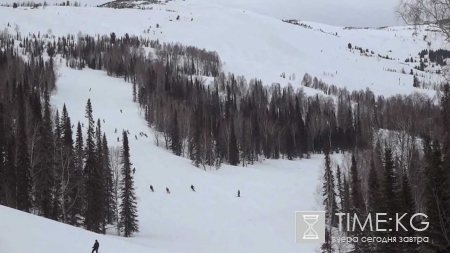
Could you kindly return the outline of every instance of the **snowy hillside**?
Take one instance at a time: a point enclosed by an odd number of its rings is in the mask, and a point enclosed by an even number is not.
[[[308,28],[283,22],[278,19],[246,11],[202,3],[185,1],[177,1],[162,5],[149,5],[154,8],[149,10],[71,7],[49,7],[45,9],[7,8],[0,8],[0,25],[5,27],[10,23],[9,31],[14,32],[15,23],[22,34],[41,32],[46,34],[50,29],[52,34],[59,36],[81,32],[93,35],[98,34],[102,35],[114,32],[118,35],[130,34],[142,36],[166,42],[177,42],[217,51],[224,63],[224,70],[250,78],[260,78],[267,84],[278,82],[283,85],[290,83],[295,87],[299,87],[302,77],[306,72],[328,83],[354,90],[370,88],[375,94],[388,95],[418,91],[433,95],[435,91],[413,88],[413,76],[408,74],[416,64],[405,63],[405,59],[412,57],[417,60],[418,54],[421,50],[428,48],[427,42],[432,40],[430,47],[436,49],[446,46],[438,34],[422,29],[417,36],[413,36],[414,30],[410,27],[395,27],[383,29],[347,29],[308,22],[303,22]],[[359,50],[348,50],[348,43],[373,52],[373,57],[362,55]],[[421,81],[436,82],[442,78],[438,75],[424,74]],[[377,55],[387,56],[393,60],[382,59]],[[294,74],[296,80],[288,80]],[[285,78],[279,77],[285,72]],[[425,34],[428,39],[423,40]]]
[[[183,253],[214,252],[313,252],[317,245],[311,244],[294,244],[294,211],[299,210],[311,210],[315,208],[314,195],[323,162],[323,156],[313,156],[311,160],[291,161],[268,161],[245,168],[223,165],[221,169],[204,171],[193,166],[188,159],[175,156],[161,147],[156,146],[152,135],[137,105],[131,99],[131,86],[120,79],[109,77],[104,72],[88,70],[79,71],[61,67],[57,93],[53,98],[54,103],[60,110],[65,102],[73,122],[80,120],[87,125],[83,109],[87,99],[91,99],[95,118],[105,119],[103,129],[109,138],[109,145],[121,145],[116,139],[123,128],[130,131],[131,162],[136,169],[135,180],[138,202],[138,211],[141,232],[137,236],[126,240],[131,242],[151,248]],[[134,135],[142,131],[150,137],[134,139]],[[235,198],[238,188],[241,192],[241,198]],[[149,189],[150,183],[156,189],[153,194]],[[197,189],[194,194],[190,189],[191,183]],[[171,194],[166,194],[165,187],[170,188]],[[116,127],[119,133],[113,134]]]
[[[88,99],[92,102],[94,118],[103,120],[102,129],[108,137],[109,146],[121,146],[121,130],[129,130],[131,161],[136,169],[134,176],[138,206],[139,234],[130,238],[117,237],[112,229],[104,236],[0,206],[0,253],[47,252],[59,252],[62,248],[66,253],[89,251],[95,239],[100,241],[100,252],[243,253],[264,252],[315,252],[319,244],[294,244],[294,211],[316,209],[316,192],[322,169],[323,155],[312,155],[311,159],[293,160],[266,160],[245,168],[223,165],[219,170],[195,168],[188,159],[176,156],[162,147],[158,146],[138,104],[132,101],[132,85],[119,78],[110,77],[104,72],[87,69],[76,70],[65,67],[65,62],[56,57],[58,75],[57,88],[51,99],[54,108],[61,111],[65,103],[73,123],[80,121],[87,125],[84,108]],[[302,87],[302,77],[306,73],[332,84],[352,90],[364,90],[368,88],[378,95],[408,94],[419,91],[434,97],[435,91],[413,87],[413,76],[408,74],[417,63],[405,62],[407,58],[418,59],[418,53],[427,48],[438,49],[446,46],[439,34],[422,29],[415,37],[412,27],[391,27],[380,29],[350,29],[300,21],[295,25],[276,18],[234,8],[209,4],[199,0],[191,1],[170,1],[165,5],[149,5],[147,10],[82,7],[10,8],[0,7],[0,29],[12,33],[19,32],[25,35],[36,33],[63,36],[80,34],[101,35],[114,33],[120,36],[126,34],[158,39],[163,42],[177,42],[217,51],[223,63],[224,71],[251,78],[261,79],[266,84],[277,82],[284,86],[290,83],[295,87]],[[437,74],[422,73],[421,81],[437,82],[442,78]],[[323,93],[321,91],[305,88],[307,93]],[[31,238],[25,243],[19,243],[17,238]],[[360,47],[369,51],[362,53],[354,47]],[[190,185],[195,185],[196,192],[191,192]],[[236,197],[237,190],[241,190],[241,198]],[[155,193],[149,190],[150,184],[155,188]],[[149,137],[141,137],[140,132],[146,133]],[[341,156],[335,155],[333,159],[340,160]],[[171,194],[165,192],[166,187],[170,188]]]
[[[0,212],[1,216],[0,223],[0,232],[2,235],[0,239],[0,253],[15,252],[64,252],[68,253],[89,252],[95,240],[100,241],[100,252],[109,252],[113,253],[130,252],[145,252],[152,249],[128,242],[120,237],[113,237],[101,235],[90,232],[47,219],[13,209],[0,205]],[[167,252],[161,250],[160,252]]]

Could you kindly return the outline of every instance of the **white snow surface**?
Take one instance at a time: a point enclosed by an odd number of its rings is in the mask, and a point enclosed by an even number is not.
[[[0,7],[0,29],[10,23],[9,31],[13,33],[17,23],[22,34],[37,33],[46,33],[50,28],[53,35],[60,36],[81,33],[93,35],[98,34],[102,35],[114,32],[119,36],[125,33],[157,39],[163,42],[177,42],[217,51],[223,62],[225,71],[244,76],[248,79],[255,78],[261,79],[266,84],[277,82],[284,86],[290,83],[295,87],[300,87],[301,79],[306,72],[330,84],[345,87],[349,90],[364,90],[368,87],[377,95],[409,94],[416,91],[434,95],[435,91],[412,87],[413,77],[409,73],[413,65],[403,61],[411,56],[417,59],[419,51],[428,48],[429,41],[432,49],[447,48],[441,35],[423,29],[418,31],[418,36],[413,36],[414,29],[410,27],[391,27],[383,29],[362,29],[352,30],[310,22],[302,22],[314,28],[308,29],[283,22],[278,19],[248,11],[208,3],[202,0],[168,2],[166,5],[149,5],[153,10],[119,9],[84,7],[60,7],[50,6],[45,9],[13,8]],[[350,52],[347,47],[348,43],[373,51],[376,57],[361,56],[359,51]],[[437,75],[427,74],[426,78],[419,77],[421,81],[439,81],[443,78]],[[396,59],[388,60],[377,57],[378,54]],[[288,79],[293,73],[296,77],[295,81]],[[279,77],[284,71],[286,78]],[[396,73],[385,70],[394,69]],[[400,73],[403,68],[406,74]],[[180,20],[175,20],[179,14]],[[422,38],[427,34],[427,40]],[[149,29],[150,33],[143,33]]]
[[[52,104],[61,111],[65,102],[73,124],[82,121],[87,127],[84,108],[87,100],[91,99],[94,117],[106,120],[101,129],[107,134],[109,146],[122,145],[117,140],[122,129],[129,130],[131,161],[136,169],[134,177],[138,204],[138,215],[140,232],[131,238],[122,238],[115,235],[111,230],[106,237],[83,230],[0,206],[0,224],[1,242],[0,253],[53,252],[79,253],[90,249],[95,239],[100,241],[100,252],[118,252],[229,253],[315,252],[319,244],[295,244],[295,211],[320,210],[315,203],[315,194],[321,173],[324,156],[314,154],[311,159],[293,161],[281,160],[267,160],[248,167],[236,167],[224,165],[218,170],[214,168],[205,170],[193,166],[188,159],[176,156],[162,147],[157,147],[137,104],[132,102],[132,86],[121,79],[107,76],[104,72],[85,69],[81,71],[60,66],[60,76],[58,82],[58,91],[52,96]],[[139,132],[146,132],[149,138],[140,138]],[[196,192],[191,192],[190,184],[195,186]],[[17,242],[18,238],[26,238],[26,242]],[[154,187],[155,193],[149,190],[150,183]],[[241,192],[241,198],[236,197],[238,188]],[[170,195],[165,192],[166,186],[171,190]],[[119,133],[113,133],[116,127]],[[133,135],[139,136],[137,141]]]

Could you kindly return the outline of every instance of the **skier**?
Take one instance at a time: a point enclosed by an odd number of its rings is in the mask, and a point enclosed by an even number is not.
[[[136,169],[134,167],[133,170],[133,174],[135,174]]]
[[[95,240],[95,243],[93,247],[92,253],[95,251],[97,253],[98,253],[99,244],[97,240]]]
[[[240,190],[238,190],[237,197],[240,197]]]
[[[151,186],[150,184],[150,189],[153,193],[154,191],[152,184]]]
[[[88,90],[91,91],[91,88]]]
[[[84,128],[84,123],[82,123],[82,127]]]
[[[135,134],[135,138],[137,141],[137,136]]]
[[[105,123],[105,119],[103,119],[103,123]]]
[[[127,129],[127,133],[130,134],[130,133]]]
[[[194,186],[192,185],[191,184],[191,189],[195,192]]]
[[[117,137],[117,141],[120,142],[119,137]]]
[[[143,134],[147,137],[148,138],[147,134]]]
[[[115,133],[117,133],[117,128],[115,128]]]
[[[168,186],[167,188],[166,186],[166,191],[169,195],[170,193]]]
[[[122,109],[120,109],[121,114],[122,113]]]

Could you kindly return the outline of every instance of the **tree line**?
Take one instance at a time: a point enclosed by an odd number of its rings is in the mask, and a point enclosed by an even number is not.
[[[446,247],[450,244],[450,218],[448,210],[450,210],[450,192],[448,188],[450,184],[449,164],[450,138],[450,132],[447,126],[450,118],[450,87],[447,83],[444,87],[443,95],[440,104],[440,122],[443,126],[444,132],[440,139],[423,133],[418,140],[406,134],[398,133],[378,139],[377,143],[370,149],[353,153],[346,164],[333,166],[327,151],[325,155],[322,192],[327,224],[327,239],[321,248],[323,252],[346,252],[350,250],[357,252],[435,252]],[[333,214],[340,212],[351,214],[350,224],[354,223],[353,214],[357,214],[362,225],[370,213],[373,222],[376,213],[388,213],[387,217],[395,217],[395,213],[405,214],[402,223],[406,230],[395,227],[395,220],[387,222],[381,229],[388,229],[384,232],[378,231],[361,230],[356,224],[356,231],[338,232],[338,217]],[[397,243],[364,242],[360,241],[351,245],[332,241],[331,237],[341,237],[343,236],[390,237],[397,237]],[[399,237],[418,237],[428,237],[429,241],[418,244],[417,242],[399,243]],[[423,231],[414,230],[412,226],[419,228],[424,228],[423,222],[429,222],[429,227]],[[428,218],[420,217],[412,218],[412,215],[418,212],[426,214]],[[344,217],[343,226],[348,222]],[[413,219],[412,225],[408,222]]]
[[[113,225],[127,237],[138,231],[136,205],[127,138],[127,133],[123,134],[123,147],[120,152],[114,152],[116,158],[111,157],[106,135],[101,129],[100,118],[95,125],[91,102],[87,100],[86,117],[89,121],[83,138],[84,125],[78,121],[76,126],[72,123],[66,106],[63,107],[61,113],[52,109],[49,96],[56,90],[56,75],[54,71],[54,58],[44,61],[42,54],[31,55],[26,61],[21,52],[14,45],[12,36],[2,33],[0,37],[0,97],[0,204],[23,211],[32,213],[71,225],[84,227],[89,230],[99,233],[105,233],[107,228]],[[41,52],[40,44],[34,40],[27,45],[30,51]]]

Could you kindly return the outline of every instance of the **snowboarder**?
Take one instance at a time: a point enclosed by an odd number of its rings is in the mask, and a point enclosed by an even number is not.
[[[95,243],[93,247],[92,253],[95,251],[97,253],[98,253],[99,244],[97,240],[95,240]]]
[[[150,184],[150,189],[153,193],[154,191],[152,184],[151,186]]]
[[[166,186],[166,191],[169,195],[170,193],[168,186],[167,188]]]
[[[192,185],[191,184],[191,189],[195,192],[194,186]]]
[[[240,197],[240,190],[238,190],[237,195],[237,197]]]

